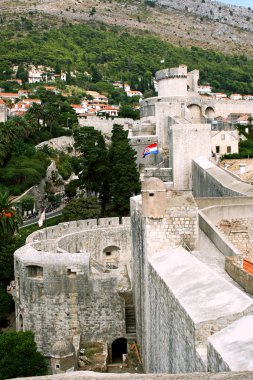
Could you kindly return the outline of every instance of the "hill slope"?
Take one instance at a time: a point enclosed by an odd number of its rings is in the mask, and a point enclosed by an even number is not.
[[[147,31],[160,36],[164,39],[175,44],[183,46],[195,46],[212,49],[234,54],[243,54],[253,57],[253,15],[252,10],[244,7],[228,6],[222,3],[209,0],[135,0],[55,0],[37,0],[32,3],[28,0],[12,1],[1,0],[1,6],[2,14],[9,15],[18,15],[32,13],[57,16],[59,20],[63,18],[83,22],[90,20],[101,21],[107,24],[126,27],[130,31],[140,30]]]

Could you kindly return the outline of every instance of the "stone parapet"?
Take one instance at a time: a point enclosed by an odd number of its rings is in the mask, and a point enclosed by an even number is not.
[[[234,372],[214,373],[200,373],[176,374],[147,374],[125,373],[101,373],[86,371],[82,371],[80,372],[74,372],[63,374],[58,375],[38,376],[27,377],[11,379],[9,380],[98,380],[102,379],[109,380],[107,379],[118,380],[152,380],[156,379],[163,380],[252,380],[253,376],[253,372],[240,372],[232,373]]]

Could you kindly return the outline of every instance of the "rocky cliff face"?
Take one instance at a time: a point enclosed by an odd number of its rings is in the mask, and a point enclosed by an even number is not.
[[[216,22],[217,22],[246,30],[253,31],[253,9],[240,6],[227,5],[223,3],[209,0],[183,0],[179,1],[173,0],[157,0],[156,3],[166,8],[170,8],[182,11],[186,13],[193,14],[201,17],[205,17]]]

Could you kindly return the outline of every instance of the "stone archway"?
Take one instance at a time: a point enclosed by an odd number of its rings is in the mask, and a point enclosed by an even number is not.
[[[113,341],[112,346],[111,344],[112,351],[111,349],[112,354],[111,359],[112,357],[112,363],[122,363],[123,359],[122,355],[125,354],[127,354],[127,339],[122,337]]]
[[[107,247],[103,249],[102,261],[105,266],[110,269],[116,269],[118,268],[119,258],[120,248],[116,246],[112,245],[111,246],[107,246]]]
[[[200,123],[201,121],[202,115],[202,111],[201,107],[197,104],[191,104],[186,107],[190,110],[191,114],[191,117],[194,122]]]
[[[214,119],[215,115],[215,111],[214,111],[213,107],[207,107],[205,111],[205,116],[210,119]]]

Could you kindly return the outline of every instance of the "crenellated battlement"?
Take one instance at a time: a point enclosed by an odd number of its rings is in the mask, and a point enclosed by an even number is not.
[[[74,233],[80,232],[84,230],[88,230],[106,228],[121,227],[125,227],[130,226],[130,217],[124,217],[120,218],[116,217],[111,217],[113,218],[108,218],[90,219],[74,221],[60,223],[55,226],[49,227],[36,231],[27,237],[26,244],[30,244],[44,240],[56,239],[60,237]]]

